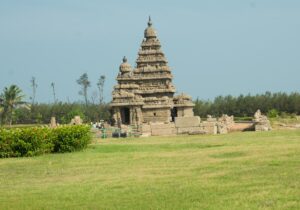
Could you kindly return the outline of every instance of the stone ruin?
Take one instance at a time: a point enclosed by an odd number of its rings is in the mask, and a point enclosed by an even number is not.
[[[81,125],[82,124],[82,120],[80,116],[76,116],[72,119],[71,120],[70,124],[73,125]]]
[[[201,118],[198,116],[192,116],[176,117],[175,122],[165,123],[150,123],[142,125],[142,136],[149,136],[172,135],[176,135],[185,134],[189,135],[200,134],[225,134],[231,131],[231,128],[235,125],[233,116],[222,115],[222,117],[218,118],[214,118],[209,115],[205,121],[201,121]]]
[[[109,104],[113,112],[113,119],[115,126],[123,130],[130,126],[134,126],[142,136],[155,136],[166,135],[189,134],[227,134],[234,125],[234,120],[233,116],[224,115],[218,119],[211,116],[207,117],[206,121],[201,121],[200,116],[194,116],[193,110],[194,104],[191,97],[185,94],[174,96],[176,90],[172,82],[173,76],[164,53],[162,52],[160,43],[155,30],[152,26],[152,22],[149,16],[148,26],[144,32],[144,38],[141,44],[136,62],[136,67],[133,69],[127,61],[127,59],[124,55],[123,62],[119,68],[119,72],[116,78],[117,82],[112,93],[112,102]],[[265,119],[260,117],[256,124],[258,129],[265,130]]]
[[[228,133],[235,124],[234,120],[234,116],[229,116],[225,114],[223,114],[219,119],[218,117],[217,128],[217,133],[221,134],[225,134]]]
[[[113,99],[110,105],[112,107],[114,120],[119,128],[126,129],[126,125],[130,125],[137,126],[143,136],[148,136],[186,134],[199,134],[206,133],[210,134],[223,133],[227,133],[230,126],[234,123],[233,118],[225,115],[218,119],[208,116],[207,120],[202,122],[199,116],[194,116],[193,110],[194,104],[191,97],[185,94],[174,96],[175,91],[175,87],[172,82],[173,76],[164,54],[161,49],[161,44],[152,25],[151,19],[149,17],[148,26],[144,32],[144,38],[141,45],[136,62],[136,67],[133,69],[124,56],[122,65],[120,65],[117,80],[118,84],[114,88],[112,95]]]
[[[70,125],[81,125],[83,121],[80,116],[74,116],[74,117],[72,120],[71,118]],[[51,128],[55,128],[59,126],[60,125],[56,122],[56,118],[55,117],[51,117],[50,122],[50,123],[49,127]]]
[[[272,128],[270,122],[267,117],[268,116],[263,115],[260,110],[259,111],[258,109],[254,115],[254,121],[255,131],[268,131],[272,130]]]
[[[51,117],[50,124],[50,128],[56,128],[57,127],[56,118],[55,117]]]

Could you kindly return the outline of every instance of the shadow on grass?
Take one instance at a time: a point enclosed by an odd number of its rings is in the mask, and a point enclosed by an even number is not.
[[[239,157],[246,156],[246,153],[244,152],[239,151],[235,152],[228,152],[219,154],[215,154],[211,155],[211,157],[216,158],[235,158]]]
[[[199,144],[193,143],[195,144],[173,144],[175,145],[170,144],[150,145],[96,145],[89,146],[89,148],[93,149],[93,152],[100,153],[120,153],[125,152],[123,153],[138,152],[153,152],[170,151],[174,151],[188,149],[203,149],[221,147],[225,146],[225,144]]]

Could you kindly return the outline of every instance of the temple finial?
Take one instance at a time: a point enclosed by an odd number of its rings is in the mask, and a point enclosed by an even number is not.
[[[150,15],[149,16],[148,25],[149,27],[152,26],[152,23]]]
[[[127,59],[125,55],[123,58],[123,62],[126,63],[127,61]]]

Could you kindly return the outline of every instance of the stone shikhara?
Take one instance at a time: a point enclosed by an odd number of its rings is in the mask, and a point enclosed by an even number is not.
[[[152,22],[149,17],[148,26],[144,32],[144,38],[141,45],[136,62],[136,68],[133,69],[127,61],[126,57],[123,58],[123,62],[119,68],[119,73],[117,77],[118,84],[114,88],[113,95],[113,99],[110,105],[113,109],[114,113],[113,118],[118,125],[125,124],[136,125],[140,125],[144,123],[165,123],[174,122],[176,117],[193,116],[193,103],[191,97],[184,94],[179,95],[174,97],[175,87],[172,82],[173,76],[164,54],[161,49],[161,45],[155,30],[152,26]]]

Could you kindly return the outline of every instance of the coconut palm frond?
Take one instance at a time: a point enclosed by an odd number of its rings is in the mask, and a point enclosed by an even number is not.
[[[2,93],[0,98],[1,98],[0,102],[1,102],[0,104],[2,108],[2,112],[3,112],[5,116],[7,116],[9,123],[10,125],[12,122],[12,118],[13,110],[17,107],[23,105],[27,106],[26,105],[26,102],[23,101],[24,96],[25,97],[20,88],[16,85],[12,85],[9,87],[5,87],[3,93]]]

